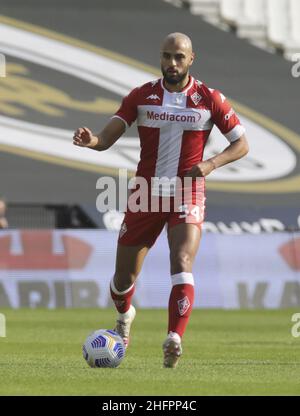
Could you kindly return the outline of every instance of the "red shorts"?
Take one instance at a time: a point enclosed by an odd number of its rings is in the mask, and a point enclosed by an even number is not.
[[[183,202],[178,200],[174,197],[155,197],[159,210],[157,213],[150,210],[146,212],[139,211],[135,212],[130,211],[128,208],[121,226],[118,241],[121,245],[126,245],[130,246],[143,245],[150,247],[154,244],[159,235],[166,224],[169,228],[181,223],[196,224],[200,229],[204,220],[205,208],[205,195],[203,191],[201,194],[197,193],[197,199],[194,193],[190,199]],[[163,203],[166,203],[167,213],[165,208],[163,211]],[[169,202],[165,201],[169,198]]]

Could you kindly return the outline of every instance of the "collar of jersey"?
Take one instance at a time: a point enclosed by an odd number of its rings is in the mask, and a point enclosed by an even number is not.
[[[176,92],[171,92],[164,87],[163,82],[163,78],[161,78],[161,86],[163,89],[164,90],[170,94],[180,94],[187,93],[187,92],[192,86],[194,82],[194,78],[190,75],[190,79],[187,85],[182,91]]]

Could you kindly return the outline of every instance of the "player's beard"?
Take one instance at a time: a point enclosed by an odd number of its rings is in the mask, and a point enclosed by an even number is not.
[[[179,84],[187,75],[188,73],[188,71],[185,72],[181,74],[173,75],[167,74],[169,73],[162,68],[161,69],[163,76],[164,79],[168,84],[175,85]]]

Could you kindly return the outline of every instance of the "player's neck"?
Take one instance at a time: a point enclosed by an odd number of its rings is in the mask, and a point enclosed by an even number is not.
[[[180,82],[177,84],[169,84],[164,78],[163,82],[166,89],[170,92],[181,92],[187,86],[190,81],[190,76],[188,73],[185,78]]]

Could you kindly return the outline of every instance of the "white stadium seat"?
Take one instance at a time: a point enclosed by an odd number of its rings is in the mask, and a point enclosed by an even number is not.
[[[195,14],[202,15],[208,18],[210,17],[214,17],[218,16],[219,6],[219,4],[220,0],[182,0],[182,3],[188,5],[190,10],[192,14]]]
[[[228,24],[233,27],[236,27],[239,20],[242,12],[243,0],[221,0],[220,3],[220,14],[222,19]]]
[[[271,45],[279,49],[283,49],[284,42],[288,35],[288,10],[289,0],[267,0],[267,38]]]
[[[284,41],[284,54],[287,59],[291,59],[294,53],[300,53],[300,0],[289,0],[288,19],[288,28],[289,28],[287,37]]]
[[[242,0],[242,10],[240,18],[237,25],[237,32],[238,36],[245,38],[258,39],[265,39],[267,19],[266,21],[266,0]]]
[[[290,0],[290,18],[291,22],[292,36],[295,41],[300,41],[300,4],[299,0]]]

